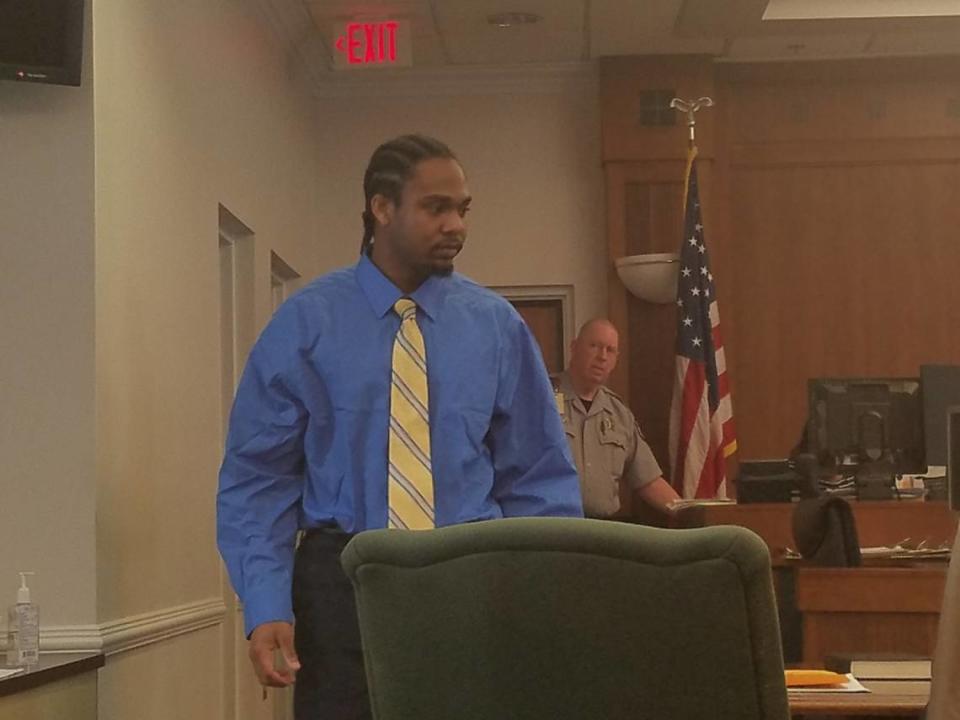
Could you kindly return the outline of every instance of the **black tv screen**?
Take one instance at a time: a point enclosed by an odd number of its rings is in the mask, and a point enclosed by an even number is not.
[[[71,85],[80,85],[83,36],[83,0],[0,0],[0,79]]]

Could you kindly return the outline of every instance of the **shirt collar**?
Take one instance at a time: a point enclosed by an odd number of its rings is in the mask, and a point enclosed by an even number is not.
[[[586,410],[582,400],[577,393],[574,387],[568,371],[564,371],[559,377],[559,381],[558,385],[561,392],[566,396],[570,398],[580,406],[581,410],[585,412],[588,416],[596,414],[604,410],[613,412],[613,407],[608,393],[605,387],[601,386],[591,402],[590,410]]]
[[[393,284],[371,260],[366,254],[362,254],[356,266],[356,276],[361,288],[377,316],[381,318],[391,311],[397,300],[404,296],[403,292]],[[409,296],[430,320],[435,319],[441,308],[450,278],[432,275],[425,281]]]
[[[609,392],[605,386],[600,386],[591,406],[591,411],[595,408],[599,411],[603,410],[612,413],[614,409]]]

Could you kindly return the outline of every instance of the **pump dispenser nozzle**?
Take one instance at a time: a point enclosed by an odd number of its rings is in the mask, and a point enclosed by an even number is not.
[[[30,595],[30,590],[27,584],[27,576],[34,576],[35,572],[19,572],[21,579],[21,585],[17,593],[17,604],[28,604],[31,602]]]

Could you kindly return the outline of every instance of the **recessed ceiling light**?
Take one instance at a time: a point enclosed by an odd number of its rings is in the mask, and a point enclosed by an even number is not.
[[[533,13],[519,12],[504,12],[487,15],[487,22],[499,28],[509,28],[524,25],[531,25],[539,22],[542,18],[538,15]]]

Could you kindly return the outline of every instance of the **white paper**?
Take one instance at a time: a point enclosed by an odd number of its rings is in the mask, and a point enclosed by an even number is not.
[[[788,692],[792,694],[830,693],[871,692],[866,688],[851,674],[848,673],[844,676],[848,679],[845,683],[826,687],[794,687],[788,688]]]
[[[7,669],[0,668],[0,680],[23,671],[23,668],[19,668]]]
[[[730,505],[735,504],[735,500],[729,499],[716,498],[714,499],[680,499],[669,502],[669,508],[674,511],[692,507],[712,506],[721,505]]]

